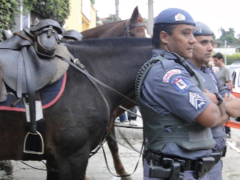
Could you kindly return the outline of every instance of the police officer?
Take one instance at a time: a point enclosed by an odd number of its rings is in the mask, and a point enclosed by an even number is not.
[[[191,57],[189,61],[187,61],[194,71],[200,75],[203,80],[206,89],[213,93],[219,93],[222,97],[226,96],[226,110],[227,114],[224,112],[222,118],[221,116],[221,121],[225,122],[225,117],[223,117],[227,115],[234,116],[236,116],[235,111],[240,112],[239,110],[232,110],[234,109],[238,109],[238,105],[237,107],[235,103],[239,103],[239,99],[235,98],[229,101],[228,96],[232,96],[230,87],[222,83],[216,76],[214,72],[210,69],[205,67],[204,65],[209,63],[211,55],[213,49],[212,45],[214,33],[207,25],[201,22],[196,22],[194,34],[196,41],[194,47],[192,59]],[[225,155],[226,147],[226,136],[224,126],[216,126],[218,127],[211,128],[214,140],[215,140],[216,144],[213,149],[213,152],[220,152],[223,157]],[[222,180],[222,161],[219,161],[211,170],[207,175],[210,180]]]
[[[144,168],[144,180],[176,179],[193,180],[200,178],[206,180],[205,174],[219,161],[212,154],[212,149],[216,142],[213,140],[210,128],[220,124],[220,111],[218,105],[220,103],[225,104],[215,94],[208,92],[204,92],[203,83],[200,78],[187,64],[185,60],[191,58],[195,40],[193,34],[195,23],[190,14],[182,9],[172,8],[163,11],[157,16],[154,23],[153,44],[154,46],[152,59],[143,65],[137,77],[136,84],[136,95],[138,103],[143,119],[145,139],[145,149],[143,158]]]

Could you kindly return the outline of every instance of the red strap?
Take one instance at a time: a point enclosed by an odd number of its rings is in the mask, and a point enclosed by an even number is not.
[[[240,93],[232,92],[232,96],[233,95],[236,97],[240,98]]]
[[[238,129],[240,129],[240,123],[232,121],[229,120],[225,125],[224,123],[224,126],[230,127]]]

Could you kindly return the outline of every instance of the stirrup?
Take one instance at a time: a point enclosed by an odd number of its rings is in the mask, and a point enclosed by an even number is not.
[[[42,135],[37,131],[35,132],[28,132],[25,137],[24,142],[23,152],[26,153],[31,154],[35,154],[40,155],[44,154],[44,143]],[[41,151],[36,151],[26,150],[26,145],[27,139],[29,136],[30,135],[34,135],[39,136],[41,141],[42,149]]]

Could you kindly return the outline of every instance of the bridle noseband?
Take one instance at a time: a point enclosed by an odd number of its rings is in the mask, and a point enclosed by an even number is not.
[[[125,26],[124,30],[125,28],[124,33],[124,37],[131,37],[130,30],[130,29],[141,26],[146,27],[147,27],[146,23],[139,23],[129,24],[129,18],[126,22]]]

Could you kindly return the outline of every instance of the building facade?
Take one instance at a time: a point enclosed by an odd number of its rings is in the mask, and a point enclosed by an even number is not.
[[[68,18],[67,20],[66,18],[66,23],[64,27],[66,30],[70,30],[73,29],[78,31],[81,32],[88,29],[96,27],[96,11],[93,7],[90,0],[70,0],[70,14]]]
[[[70,0],[70,14],[66,20],[65,19],[65,23],[63,27],[66,30],[76,30],[80,32],[91,28],[96,27],[96,11],[93,7],[90,0]],[[43,19],[44,19],[41,15],[35,12],[30,12],[32,13],[19,14],[16,18],[16,24],[14,28],[14,32],[17,32],[30,27],[30,25],[34,25],[36,24]],[[18,1],[20,5],[18,10],[22,11],[24,5],[22,2],[22,0],[18,0]]]

